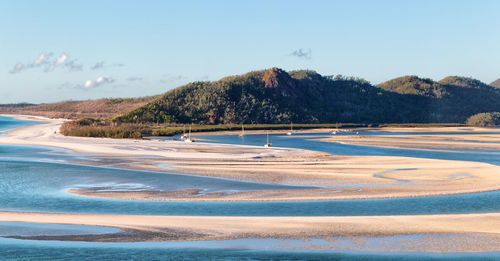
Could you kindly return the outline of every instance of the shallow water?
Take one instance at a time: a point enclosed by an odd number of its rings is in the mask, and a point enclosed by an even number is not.
[[[381,215],[406,214],[422,214],[488,212],[500,210],[500,191],[456,195],[413,198],[357,200],[290,202],[171,202],[120,200],[80,197],[65,192],[65,189],[88,186],[119,187],[132,190],[151,189],[173,190],[187,188],[198,188],[207,191],[223,191],[230,192],[236,190],[290,188],[285,186],[182,175],[75,165],[62,162],[47,162],[36,159],[58,156],[47,149],[22,146],[0,146],[4,152],[0,154],[0,209],[6,210],[52,212],[164,215],[221,215],[276,216]],[[31,155],[19,161],[23,153]],[[12,156],[6,159],[1,156],[9,154]]]
[[[46,224],[40,223],[9,222],[0,222],[0,237],[15,236],[56,236],[79,235],[90,235],[109,234],[123,232],[122,230],[114,228],[108,227],[77,225]]]
[[[297,240],[251,239],[219,241],[167,242],[104,243],[80,242],[40,241],[0,238],[0,252],[3,259],[14,259],[22,257],[23,260],[55,259],[78,260],[184,260],[324,260],[464,260],[492,260],[500,257],[500,252],[474,253],[454,253],[444,254],[440,253],[400,252],[336,251],[309,248],[313,246],[329,244],[314,239],[308,242]],[[303,246],[306,250],[299,248]]]
[[[274,147],[282,147],[306,149],[310,150],[326,152],[336,155],[351,155],[374,156],[395,156],[436,159],[455,160],[484,162],[496,165],[500,165],[500,151],[496,150],[477,150],[451,149],[441,150],[437,149],[421,150],[387,148],[355,145],[317,141],[316,139],[332,137],[332,134],[322,133],[300,133],[290,136],[283,134],[269,134],[270,141]],[[201,142],[210,142],[230,144],[246,145],[263,146],[266,141],[266,134],[251,134],[246,135],[242,138],[237,135],[213,135],[199,136]],[[370,135],[382,134],[382,132],[375,132]],[[500,134],[500,131],[491,133]],[[412,135],[412,133],[406,133],[406,135]]]
[[[292,216],[326,216],[465,213],[500,212],[500,191],[457,195],[414,198],[298,202],[161,202],[105,199],[80,197],[64,192],[69,188],[100,185],[104,187],[118,187],[136,190],[156,188],[166,190],[197,188],[210,192],[221,191],[226,192],[257,189],[277,189],[280,185],[245,182],[191,176],[66,164],[70,160],[91,160],[66,150],[31,146],[12,146],[0,145],[0,210],[8,210],[50,212],[161,215]],[[249,248],[248,241],[220,241],[213,243],[200,242],[112,243],[37,241],[0,238],[0,258],[5,259],[16,259],[21,257],[25,260],[52,259],[100,259],[104,260],[131,259],[149,260],[170,259],[196,260],[209,258],[213,260],[241,259],[248,260],[267,260],[272,259],[307,260],[398,260],[402,259],[417,260],[425,259],[438,260],[485,260],[499,258],[499,253],[460,254],[388,253],[295,250],[263,247]],[[297,136],[271,135],[271,142],[276,146],[302,148],[346,155],[386,155],[479,161],[500,164],[500,151],[476,151],[420,151],[378,148],[312,141]],[[57,225],[9,224],[3,223],[4,228],[10,227],[27,234],[54,233],[99,233],[91,227],[61,227]],[[246,135],[244,140],[232,135],[228,136],[205,136],[204,138],[223,143],[261,145],[265,135]],[[20,123],[2,118],[0,122],[0,130],[33,123]],[[251,244],[268,246],[270,242],[260,241]],[[2,227],[0,222],[0,237]]]
[[[11,117],[0,116],[0,135],[3,135],[9,131],[18,128],[33,125],[38,124],[41,122],[25,121],[17,120]]]
[[[203,193],[216,192],[231,193],[237,191],[286,188],[291,189],[299,187],[246,182],[214,178],[152,172],[127,170],[103,167],[82,166],[64,163],[69,160],[91,160],[67,150],[43,147],[0,145],[0,210],[52,212],[163,215],[220,215],[235,216],[239,215],[254,216],[321,216],[423,214],[458,213],[482,213],[500,210],[500,191],[455,195],[412,198],[357,200],[282,202],[166,202],[104,199],[81,197],[64,192],[71,188],[100,187],[104,190],[133,190],[137,191],[154,189],[161,190],[200,189]],[[362,155],[382,154],[386,155],[401,154],[416,156],[423,154],[427,157],[439,156],[446,158],[467,157],[477,157],[477,154],[448,152],[432,152],[365,147],[313,141],[299,135],[291,137],[284,135],[271,135],[275,146],[306,148],[335,153]],[[232,143],[241,143],[242,139],[234,135],[229,136],[206,136],[219,142]],[[246,144],[259,144],[265,135],[247,135],[244,140]],[[479,157],[477,160],[494,162],[499,160],[499,153],[485,153],[488,157]]]

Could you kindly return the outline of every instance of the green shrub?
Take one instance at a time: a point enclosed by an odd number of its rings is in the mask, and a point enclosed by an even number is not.
[[[482,127],[491,126],[495,126],[500,125],[500,112],[490,112],[486,113],[482,113],[476,114],[468,118],[466,124],[472,126],[478,126]]]

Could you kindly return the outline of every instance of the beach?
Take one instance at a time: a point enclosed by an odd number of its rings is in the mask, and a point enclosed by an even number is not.
[[[478,162],[387,156],[346,156],[293,148],[272,148],[199,142],[191,143],[169,140],[147,140],[69,137],[59,134],[58,129],[65,120],[26,116],[15,116],[19,119],[42,121],[46,123],[21,128],[10,132],[0,139],[0,144],[37,145],[66,148],[101,160],[96,162],[85,162],[80,164],[108,165],[111,157],[113,164],[123,168],[223,178],[236,180],[312,187],[308,189],[254,191],[231,193],[215,193],[201,194],[195,190],[167,191],[101,191],[91,188],[66,190],[67,192],[83,196],[121,199],[174,201],[276,201],[361,199],[429,196],[470,193],[496,190],[500,189],[500,176],[493,174],[500,173],[500,166]],[[478,137],[484,137],[481,132],[488,129],[478,129]],[[461,131],[454,128],[445,128],[449,131]],[[430,129],[427,131],[439,131],[440,129]],[[332,141],[338,137],[333,137],[326,141]],[[405,144],[396,140],[395,144]]]
[[[255,238],[295,239],[303,240],[318,239],[332,240],[332,246],[336,245],[334,239],[345,238],[353,241],[406,235],[428,235],[420,239],[413,241],[415,245],[410,248],[416,251],[437,252],[473,252],[496,251],[500,248],[500,213],[472,214],[399,216],[359,216],[337,217],[236,217],[214,216],[173,216],[115,215],[6,212],[2,211],[0,215],[0,221],[8,221],[57,224],[72,224],[114,227],[128,231],[129,234],[100,236],[53,236],[23,237],[27,239],[96,241],[148,241],[183,240],[187,241],[224,240]],[[438,235],[448,235],[456,240],[451,241],[446,237],[442,238]],[[471,236],[468,241],[463,239],[467,235]]]
[[[39,145],[69,149],[82,156],[101,160],[84,162],[68,162],[96,166],[119,166],[119,168],[221,178],[235,180],[296,186],[309,186],[311,188],[245,191],[232,193],[202,193],[198,190],[158,191],[151,190],[131,191],[109,191],[93,187],[67,189],[66,193],[87,197],[136,200],[183,201],[293,201],[400,198],[471,193],[500,189],[499,166],[481,162],[387,156],[360,156],[338,155],[295,148],[269,148],[250,146],[195,142],[93,138],[67,137],[58,134],[58,128],[65,120],[23,116],[15,116],[19,119],[42,121],[46,123],[16,129],[0,139],[0,144],[19,145]],[[83,214],[1,211],[0,221],[101,226],[123,229],[126,233],[95,236],[48,236],[28,237],[24,239],[95,241],[118,242],[196,240],[226,240],[252,238],[301,239],[322,238],[329,241],[339,237],[354,240],[405,235],[430,235],[426,240],[436,243],[432,247],[420,240],[416,251],[444,252],[459,251],[466,252],[497,251],[500,247],[496,242],[500,242],[500,213],[371,216],[287,216],[283,217],[261,216],[190,216]],[[445,240],[436,235],[450,235],[457,244],[451,248],[449,240]],[[478,135],[469,137],[484,140],[488,139],[479,128]],[[381,142],[375,139],[369,144]],[[487,240],[488,244],[480,243]]]

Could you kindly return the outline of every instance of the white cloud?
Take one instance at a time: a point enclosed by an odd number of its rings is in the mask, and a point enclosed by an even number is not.
[[[42,52],[32,63],[25,64],[21,63],[17,63],[11,71],[8,72],[13,73],[18,73],[27,69],[29,69],[39,67],[47,63],[48,62],[48,58],[53,54],[49,53]]]
[[[46,63],[48,58],[49,55],[50,57],[50,53],[48,56],[46,53],[41,53],[39,57],[31,64],[34,66],[39,66]]]
[[[47,72],[51,72],[52,71],[58,66],[62,64],[68,59],[68,55],[64,53],[63,52],[56,60],[56,61],[47,68],[46,69]]]
[[[44,68],[43,72],[50,72],[54,71],[57,67],[66,68],[70,71],[82,71],[84,68],[83,64],[77,63],[78,59],[70,59],[70,55],[63,53],[57,57],[52,57],[54,56],[52,52],[42,52],[38,57],[31,62],[25,63],[20,62],[14,65],[12,69],[8,72],[12,74],[19,73],[26,70],[40,67]],[[90,67],[91,70],[95,70],[105,68],[117,67],[121,67],[126,66],[122,63],[106,64],[103,60]]]
[[[87,90],[106,84],[111,83],[112,83],[116,80],[110,77],[106,77],[100,76],[94,80],[86,80],[82,86],[80,87]]]

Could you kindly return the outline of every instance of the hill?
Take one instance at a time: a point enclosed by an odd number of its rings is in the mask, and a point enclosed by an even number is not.
[[[428,97],[424,107],[432,114],[431,120],[438,122],[463,122],[471,115],[483,112],[497,111],[500,107],[500,90],[492,87],[478,80],[466,77],[452,76],[447,77],[437,82],[430,79],[424,79],[413,76],[405,76],[377,85],[381,88],[403,94]]]
[[[341,122],[364,123],[395,122],[403,123],[412,122],[426,122],[430,121],[427,109],[423,107],[427,102],[428,97],[404,95],[376,87],[364,80],[356,78],[323,76],[313,71],[295,71],[287,72],[277,68],[267,70],[251,72],[243,75],[227,77],[215,82],[194,82],[167,92],[150,103],[128,113],[115,118],[115,122],[142,123],[182,123],[215,124],[239,123],[252,124],[285,123],[293,122],[302,123],[330,123]]]
[[[0,113],[33,115],[49,117],[50,118],[65,118],[69,119],[88,118],[95,118],[97,119],[108,118],[116,115],[125,113],[144,105],[153,100],[154,96],[149,97],[135,98],[108,98],[95,100],[79,101],[68,101],[46,104],[27,104],[23,103],[17,104],[8,104],[0,105]]]
[[[406,94],[423,96],[428,97],[440,98],[444,95],[446,95],[446,91],[443,86],[436,82],[430,79],[422,78],[415,76],[405,76],[396,78],[380,84],[377,86],[386,90],[402,94]]]
[[[491,83],[490,82],[490,86],[492,86],[496,88],[500,88],[500,79],[497,79],[497,80]]]
[[[128,113],[116,117],[113,121],[132,123],[177,123],[222,124],[236,123],[255,124],[282,123],[294,122],[301,123],[331,123],[340,122],[363,123],[381,123],[464,122],[470,116],[477,113],[500,110],[500,91],[477,80],[469,78],[452,76],[437,82],[430,79],[423,79],[416,76],[403,76],[375,86],[362,79],[338,76],[323,76],[313,71],[293,71],[289,72],[276,68],[251,72],[243,75],[227,77],[215,82],[194,82],[167,92],[151,102]]]

